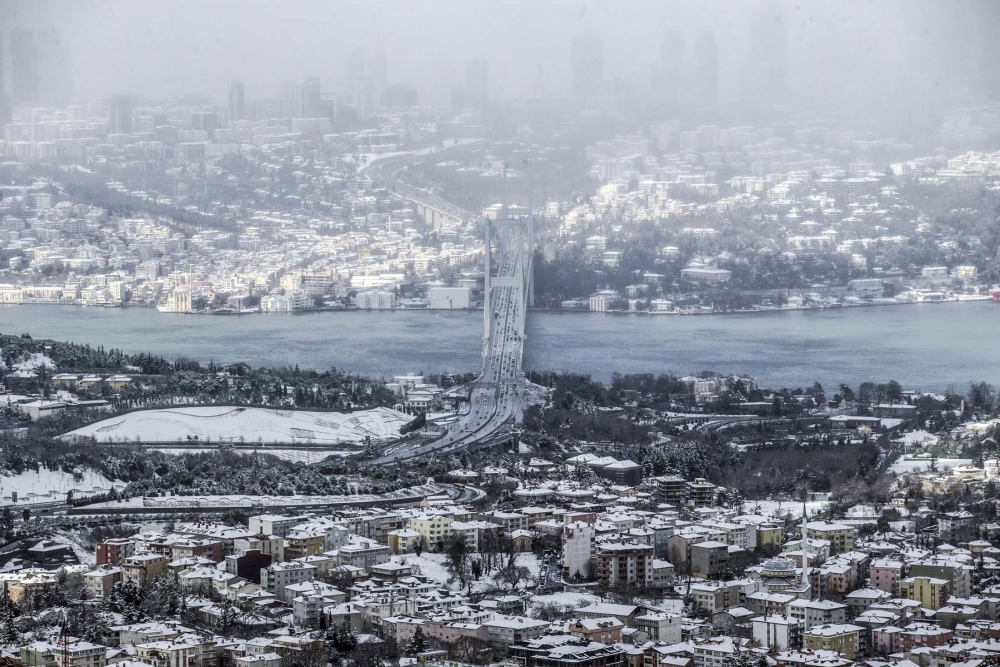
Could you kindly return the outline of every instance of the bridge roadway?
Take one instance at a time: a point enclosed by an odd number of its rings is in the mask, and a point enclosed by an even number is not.
[[[359,168],[359,174],[386,184],[397,194],[427,211],[423,214],[418,210],[418,215],[424,215],[426,221],[431,225],[433,220],[450,220],[458,222],[473,218],[474,214],[446,200],[434,193],[413,186],[401,180],[397,174],[408,165],[419,160],[433,157],[439,158],[446,154],[472,149],[482,144],[484,140],[472,139],[449,144],[442,148],[428,151],[421,151],[373,157],[367,164]]]
[[[493,311],[492,317],[485,313],[490,333],[484,337],[483,360],[479,375],[469,386],[469,409],[457,417],[441,438],[422,444],[396,442],[388,445],[376,463],[396,463],[433,454],[451,454],[501,435],[518,421],[523,411],[526,387],[522,370],[527,277],[526,262],[530,261],[523,236],[525,232],[513,224],[501,229],[502,252],[498,275],[492,279],[500,284],[492,285],[487,303]]]

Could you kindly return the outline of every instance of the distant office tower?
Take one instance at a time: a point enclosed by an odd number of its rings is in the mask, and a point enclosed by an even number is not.
[[[5,63],[5,46],[3,38],[4,34],[0,30],[0,126],[8,124],[12,121],[12,107],[10,98],[6,95],[6,88],[4,75]]]
[[[38,46],[34,31],[18,28],[10,32],[11,95],[15,104],[22,105],[34,104],[38,102],[39,96],[39,61]]]
[[[111,99],[109,114],[109,134],[132,134],[132,118],[133,100],[131,96],[118,96]]]
[[[281,114],[283,118],[302,118],[302,97],[299,85],[291,81],[285,81],[282,86],[282,103]]]
[[[358,120],[363,122],[367,121],[376,115],[375,86],[374,81],[370,78],[364,77],[359,80],[357,85],[356,100],[357,112]]]
[[[684,45],[682,33],[675,31],[669,31],[664,35],[661,45],[660,60],[654,64],[651,84],[652,98],[664,113],[672,114],[677,112],[681,98]]]
[[[542,63],[536,63],[536,72],[533,87],[533,96],[537,98],[543,98],[546,94],[544,71],[544,67]]]
[[[197,111],[191,113],[191,129],[205,131],[209,137],[212,137],[219,124],[218,120],[218,116],[215,112],[201,111]]]
[[[706,31],[698,34],[694,46],[694,52],[696,83],[695,89],[698,107],[703,110],[712,111],[716,109],[718,101],[718,48],[714,32]]]
[[[581,98],[595,95],[599,93],[603,84],[603,44],[598,36],[590,34],[573,38],[571,45],[571,67],[572,89],[574,95]]]
[[[229,85],[228,98],[228,121],[235,121],[246,119],[244,85],[242,81],[234,81]]]
[[[309,77],[302,82],[301,89],[302,102],[301,103],[302,117],[309,118],[317,118],[325,115],[323,111],[323,106],[321,98],[321,90],[320,79],[317,77]]]
[[[473,106],[482,107],[486,105],[489,99],[488,64],[486,60],[482,58],[471,59],[466,62],[466,87],[468,100]]]
[[[755,12],[751,18],[749,52],[746,59],[743,77],[743,103],[752,110],[761,110],[784,104],[787,97],[787,34],[784,12],[774,5]]]
[[[71,54],[68,48],[64,45],[61,34],[54,30],[37,32],[38,100],[41,104],[56,106],[67,106],[71,100],[72,95]]]
[[[351,91],[357,86],[359,80],[365,77],[366,73],[364,52],[360,49],[356,49],[349,54],[345,62],[345,73],[344,90]]]
[[[376,100],[376,105],[380,107],[386,103],[387,93],[387,59],[384,51],[380,49],[374,52],[368,66],[367,76],[373,80],[375,88]]]

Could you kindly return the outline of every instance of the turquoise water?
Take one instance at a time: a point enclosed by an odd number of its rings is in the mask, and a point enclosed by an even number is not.
[[[986,380],[1000,385],[1000,305],[989,301],[708,316],[650,316],[541,312],[528,313],[525,368],[586,373],[606,382],[613,372],[694,373],[703,370],[752,375],[768,387],[799,387],[818,381],[831,388],[842,382],[898,380],[908,388],[929,390],[964,389],[970,380]],[[0,331],[121,348],[130,352],[150,352],[172,359],[183,356],[205,362],[244,361],[254,366],[298,365],[303,368],[344,368],[366,375],[386,377],[407,372],[465,372],[479,369],[483,316],[478,312],[433,313],[428,311],[287,313],[234,317],[167,314],[144,308],[107,309],[91,307],[24,305],[0,307]]]

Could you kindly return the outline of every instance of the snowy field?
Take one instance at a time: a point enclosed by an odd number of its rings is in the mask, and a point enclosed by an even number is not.
[[[931,462],[929,459],[913,459],[899,458],[890,468],[890,472],[898,474],[903,474],[913,472],[925,472],[930,470]],[[972,465],[973,459],[935,459],[938,472],[948,472],[958,467]]]
[[[429,477],[427,483],[380,494],[369,494],[349,493],[345,495],[299,495],[279,496],[231,494],[227,495],[180,495],[158,496],[135,496],[127,499],[95,503],[84,506],[88,510],[147,508],[175,509],[192,508],[225,508],[238,507],[255,508],[278,507],[324,507],[337,505],[350,506],[361,504],[373,505],[403,500],[411,502],[418,499],[439,494],[444,490]]]
[[[450,578],[450,574],[446,565],[447,555],[423,552],[419,557],[412,553],[395,556],[391,559],[395,562],[405,563],[414,567],[422,575],[446,588]],[[539,572],[540,564],[538,559],[533,553],[522,553],[517,555],[517,564],[527,568],[531,576],[530,580],[522,581],[519,588],[534,588]],[[479,581],[473,582],[472,591],[479,591],[495,589],[497,585],[490,576],[484,576]],[[502,588],[507,588],[507,584],[501,584]]]
[[[73,474],[41,468],[38,472],[31,470],[13,476],[0,476],[0,505],[9,505],[13,503],[13,492],[17,492],[17,506],[25,505],[66,501],[66,492],[73,491],[75,496],[82,497],[108,492],[113,487],[124,488],[124,484],[120,482],[114,484],[98,473],[90,469],[81,470],[77,480]]]
[[[308,464],[317,463],[331,456],[340,457],[349,455],[351,451],[315,451],[295,449],[284,449],[280,447],[266,446],[256,450],[238,449],[231,450],[238,454],[245,454],[249,455],[253,453],[272,455],[280,459],[292,462],[300,462]],[[217,450],[209,448],[156,448],[150,451],[157,451],[171,455],[178,455],[212,452]]]
[[[24,358],[13,365],[13,370],[26,371],[32,371],[40,368],[55,369],[56,367],[53,361],[48,357],[41,353],[28,353]]]
[[[794,519],[802,518],[802,501],[780,501],[758,500],[746,500],[744,507],[743,514],[753,514],[770,517],[782,518],[790,513]],[[806,506],[808,514],[812,517],[826,510],[829,505],[828,501],[807,501]]]
[[[587,593],[568,590],[545,595],[533,595],[531,599],[532,607],[532,611],[537,611],[537,608],[546,605],[555,604],[561,607],[569,607],[576,609],[600,602],[601,600],[598,596]]]
[[[310,443],[322,444],[361,443],[368,437],[375,441],[398,437],[400,427],[412,419],[410,415],[387,408],[383,408],[345,413],[299,411],[258,408],[217,406],[192,407],[139,411],[97,422],[60,436],[68,441],[78,437],[94,437],[100,442],[170,442],[194,439],[211,442]]]

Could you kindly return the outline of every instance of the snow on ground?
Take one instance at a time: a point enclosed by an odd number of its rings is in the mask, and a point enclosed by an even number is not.
[[[932,464],[931,459],[908,458],[899,458],[890,468],[890,472],[898,474],[903,474],[913,472],[929,471]],[[952,470],[957,467],[972,465],[973,459],[935,459],[933,462],[936,466],[939,472],[947,472]]]
[[[273,455],[283,460],[310,464],[319,462],[331,456],[341,457],[346,456],[351,452],[311,451],[307,450],[285,449],[277,447],[264,446],[258,449],[252,450],[239,448],[232,451],[238,454],[245,454],[249,455],[253,453]],[[157,451],[171,455],[177,455],[202,453],[218,451],[213,448],[156,448],[151,451]]]
[[[83,537],[83,531],[77,529],[56,531],[55,536],[57,540],[70,546],[80,563],[85,565],[92,566],[96,565],[96,551],[86,538]]]
[[[90,469],[80,470],[81,476],[78,482],[73,474],[41,468],[38,472],[30,469],[18,475],[0,476],[0,506],[13,503],[12,492],[17,492],[17,505],[66,501],[66,492],[72,490],[77,497],[88,496],[109,491],[112,487],[125,488],[121,482],[113,483],[97,472]]]
[[[414,554],[406,554],[392,557],[394,562],[404,562],[419,569],[420,575],[446,588],[451,576],[446,564],[448,558],[446,554],[430,553],[425,551],[419,557]],[[517,555],[518,564],[527,568],[531,576],[530,580],[522,581],[518,588],[533,588],[537,579],[540,567],[539,559],[532,553],[522,553]],[[491,576],[484,576],[479,581],[473,582],[472,591],[492,590],[498,586]],[[507,588],[507,584],[500,584],[501,588]]]
[[[743,514],[754,514],[782,518],[790,513],[793,518],[802,518],[802,501],[780,501],[758,500],[746,500]],[[826,510],[829,505],[828,501],[807,501],[806,505],[808,513],[811,517]]]
[[[444,587],[451,577],[445,564],[447,556],[443,554],[438,554],[423,552],[419,557],[414,554],[407,554],[392,558],[392,560],[405,563],[419,570],[421,576],[427,577],[431,581]]]
[[[55,369],[57,365],[48,357],[41,353],[29,353],[24,359],[14,364],[14,370],[29,371],[40,368]]]
[[[554,604],[564,607],[570,607],[575,609],[602,601],[599,597],[593,594],[568,590],[564,591],[545,595],[535,595],[531,597],[532,607],[532,613],[539,607],[543,605]]]
[[[141,441],[146,442],[174,442],[196,437],[200,440],[239,442],[283,443],[302,442],[329,444],[361,442],[367,437],[377,441],[398,436],[400,427],[412,419],[409,415],[389,408],[383,408],[345,413],[318,412],[223,406],[197,406],[193,407],[138,411],[96,422],[59,437],[69,440],[78,437],[94,437],[101,442]]]

